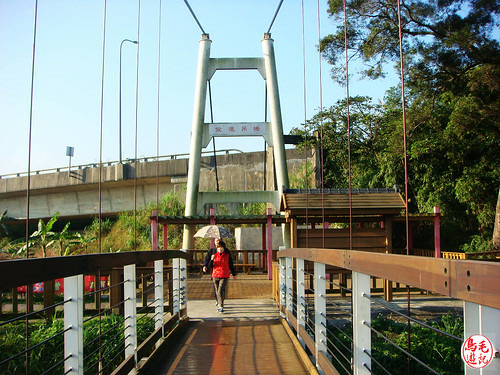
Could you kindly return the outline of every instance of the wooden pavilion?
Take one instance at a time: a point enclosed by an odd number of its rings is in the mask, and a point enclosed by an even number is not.
[[[290,242],[292,248],[313,248],[342,249],[375,252],[393,253],[393,222],[406,221],[405,208],[405,203],[400,193],[395,189],[354,189],[350,191],[346,189],[307,190],[297,189],[288,189],[283,192],[279,211],[284,212],[286,221],[290,226]],[[412,228],[411,223],[418,221],[434,221],[434,239],[435,249],[417,255],[433,256],[440,257],[439,211],[436,207],[434,214],[409,215],[407,250],[411,255],[412,243]],[[347,274],[346,270],[330,267],[327,271],[331,279],[334,274],[338,274],[340,285],[347,286]],[[384,279],[383,284],[384,295],[387,301],[392,299],[392,282]]]
[[[355,189],[350,192],[345,189],[310,190],[288,189],[283,193],[280,207],[291,227],[291,247],[328,248],[348,249],[378,252],[392,252],[392,225],[395,217],[401,215],[405,208],[405,203],[400,193],[393,189]],[[352,223],[352,244],[351,241],[351,230],[347,224]]]

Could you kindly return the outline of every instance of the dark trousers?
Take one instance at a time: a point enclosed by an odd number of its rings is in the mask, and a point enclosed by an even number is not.
[[[216,299],[220,307],[224,307],[225,292],[227,284],[228,278],[213,278],[214,286],[216,294]]]

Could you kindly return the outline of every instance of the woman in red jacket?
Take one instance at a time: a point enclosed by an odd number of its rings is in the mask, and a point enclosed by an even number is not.
[[[218,311],[223,312],[225,293],[226,285],[231,274],[235,280],[236,276],[236,273],[232,259],[229,253],[225,251],[225,244],[223,241],[219,241],[216,252],[211,257],[209,268],[212,268],[212,277],[214,284],[218,306]]]

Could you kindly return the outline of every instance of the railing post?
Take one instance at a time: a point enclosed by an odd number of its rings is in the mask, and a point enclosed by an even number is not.
[[[435,215],[434,220],[434,235],[435,253],[435,257],[440,259],[441,255],[440,226],[440,211],[438,206],[434,206],[434,211]]]
[[[328,356],[327,349],[327,330],[326,307],[326,289],[325,268],[325,264],[316,262],[314,264],[314,291],[315,313],[315,347],[316,351],[315,355],[316,361],[316,366],[319,370],[319,352],[322,352]]]
[[[209,209],[210,225],[215,225],[215,210],[214,208],[211,208]],[[210,238],[210,248],[214,248],[215,246],[215,238]]]
[[[297,306],[297,325],[296,330],[299,340],[301,339],[299,327],[302,326],[305,330],[306,312],[305,287],[305,263],[303,259],[296,259],[296,272]]]
[[[352,278],[353,330],[353,375],[370,374],[371,362],[370,354],[371,356],[371,332],[369,327],[364,323],[371,324],[370,307],[370,300],[363,295],[370,296],[370,275],[352,271]]]
[[[137,326],[136,303],[136,268],[134,263],[130,265],[124,266],[124,322],[125,330],[124,328],[125,342],[125,359],[131,355],[134,355],[135,359],[135,364],[137,364]]]
[[[186,284],[186,280],[187,276],[186,267],[187,267],[186,260],[182,258],[175,258],[172,263],[173,265],[173,313],[175,314],[180,313],[180,311],[186,303],[186,290],[187,292]],[[182,250],[180,251],[186,252],[186,250]]]
[[[272,209],[268,207],[267,214],[267,259],[268,279],[271,280],[272,278],[272,265],[273,259],[272,238]]]
[[[280,313],[283,317],[282,311],[282,307],[286,306],[286,258],[280,258],[279,261],[279,279],[280,301]]]
[[[287,257],[285,262],[286,266],[285,273],[286,298],[286,307],[289,313],[293,315],[293,258],[289,257]]]
[[[168,229],[166,224],[163,224],[162,228],[163,230],[163,250],[167,250],[168,248]]]
[[[155,306],[155,329],[162,328],[162,337],[164,337],[163,323],[164,305],[164,281],[163,264],[163,260],[158,260],[154,262],[155,275],[154,278],[154,284]]]
[[[187,305],[187,260],[183,258],[179,258],[179,266],[180,264],[179,271],[179,278],[180,276],[179,283],[179,302],[180,304],[178,308],[183,309],[188,306]],[[188,251],[184,250],[180,250],[185,253]]]
[[[83,275],[78,275],[64,278],[64,297],[67,302],[64,305],[64,327],[66,332],[64,334],[64,358],[66,358],[65,365],[65,374],[83,374],[83,311],[84,307],[83,292],[84,288]]]
[[[499,350],[500,348],[500,327],[498,323],[500,320],[500,310],[491,307],[485,306],[470,302],[464,301],[464,340],[475,334],[479,334],[488,338],[491,342],[494,349]],[[494,357],[488,365],[481,369],[475,369],[464,364],[465,370],[465,375],[472,375],[476,374],[487,375],[494,375],[500,373],[500,358],[496,358]]]
[[[158,210],[152,210],[151,226],[152,246],[152,250],[158,250]]]

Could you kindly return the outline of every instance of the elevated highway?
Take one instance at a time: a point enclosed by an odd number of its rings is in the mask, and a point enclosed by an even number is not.
[[[122,211],[130,211],[156,201],[156,190],[158,184],[160,196],[172,190],[183,196],[188,172],[188,158],[163,157],[157,162],[155,158],[141,159],[136,162],[118,163],[103,163],[101,181],[101,215],[106,216],[113,216]],[[99,213],[99,173],[100,169],[98,165],[88,165],[66,169],[32,173],[30,180],[30,220],[46,219],[52,217],[58,210],[62,219],[87,219]],[[217,191],[217,181],[220,191],[260,191],[274,189],[275,180],[273,166],[273,154],[270,148],[267,152],[233,153],[202,158],[200,177],[200,191]],[[28,175],[20,175],[11,176],[0,176],[0,212],[7,210],[7,216],[14,220],[26,220]],[[291,174],[305,164],[304,153],[290,148],[287,152],[288,168]],[[315,152],[308,154],[308,162],[316,165]]]

